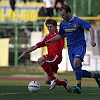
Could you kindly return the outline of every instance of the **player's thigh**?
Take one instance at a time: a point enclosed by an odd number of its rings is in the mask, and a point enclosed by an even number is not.
[[[62,57],[55,57],[55,58],[49,61],[47,61],[48,63],[51,67],[51,68],[55,68],[56,69],[57,68],[58,70],[58,64],[60,64],[62,60]]]
[[[81,65],[82,60],[83,61],[85,53],[86,53],[86,46],[81,45],[76,47],[75,46],[74,53],[74,62],[73,60],[74,67],[82,66]]]
[[[74,60],[76,58],[80,58],[81,60],[82,61],[83,61],[85,53],[86,53],[86,46],[80,45],[81,46],[77,46],[74,50]],[[79,59],[78,60],[79,62]]]
[[[45,57],[47,63],[48,63],[51,68],[52,72],[58,73],[57,72],[58,68],[58,64],[62,61],[62,57],[57,55],[46,55],[46,59]]]
[[[56,58],[53,62],[49,63],[49,64],[51,68],[52,72],[57,73],[58,69],[58,64],[60,64],[62,60],[62,57],[60,57]]]

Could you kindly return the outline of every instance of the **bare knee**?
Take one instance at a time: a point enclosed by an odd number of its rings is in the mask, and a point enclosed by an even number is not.
[[[74,62],[74,67],[76,67],[80,66],[81,60],[80,58],[75,58],[73,64]]]
[[[41,63],[41,61],[39,57],[38,62],[40,65]]]
[[[79,63],[78,62],[74,62],[74,67],[78,67],[79,65]]]
[[[45,61],[44,57],[40,57],[38,60],[38,62],[40,65]]]

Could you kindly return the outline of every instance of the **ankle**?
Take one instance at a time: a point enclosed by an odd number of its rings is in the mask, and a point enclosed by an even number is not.
[[[57,78],[53,75],[50,77],[51,81],[56,79]]]

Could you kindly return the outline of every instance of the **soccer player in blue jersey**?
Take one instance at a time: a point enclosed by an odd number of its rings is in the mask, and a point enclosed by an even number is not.
[[[74,93],[80,94],[81,92],[81,83],[82,77],[90,78],[94,78],[95,79],[97,83],[99,88],[100,88],[100,75],[97,73],[93,74],[93,73],[86,70],[82,70],[82,62],[84,58],[84,56],[86,52],[86,43],[84,33],[84,29],[88,30],[90,33],[91,39],[91,43],[92,47],[95,47],[96,45],[95,40],[94,31],[90,24],[86,21],[81,19],[76,16],[72,16],[70,7],[67,5],[63,5],[60,9],[60,14],[63,19],[61,23],[60,24],[59,34],[52,39],[51,39],[47,41],[46,42],[47,46],[48,45],[53,42],[58,40],[64,36],[66,36],[68,49],[68,53],[71,65],[73,70],[75,74],[76,80],[76,86],[74,90]]]

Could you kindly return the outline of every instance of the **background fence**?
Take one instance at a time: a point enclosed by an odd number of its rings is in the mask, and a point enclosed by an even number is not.
[[[29,66],[33,64],[34,62],[35,61],[31,61],[30,58],[30,54],[29,54],[24,57],[19,62],[18,60],[18,56],[25,50],[31,46],[30,43],[30,37],[32,32],[35,32],[37,35],[39,31],[40,32],[42,33],[42,36],[46,35],[46,28],[44,28],[44,23],[40,24],[39,20],[42,21],[40,20],[41,18],[39,18],[38,21],[32,22],[22,22],[24,23],[20,22],[2,22],[0,25],[0,38],[5,39],[5,38],[9,39],[8,50],[9,48],[8,59],[8,66],[16,66],[16,67],[20,65],[20,66],[23,65],[23,66],[25,65]],[[100,17],[82,17],[80,18],[84,19],[88,21],[92,21],[91,24],[92,24],[94,28],[99,30],[98,22],[100,21]],[[52,17],[52,18],[58,20],[58,24],[60,22],[61,18],[59,17],[56,19],[56,17]],[[42,17],[42,20],[43,19],[47,19],[46,17]],[[44,50],[42,50],[42,54],[45,53]],[[34,35],[33,40],[35,37]],[[97,48],[99,45],[98,43]],[[91,48],[89,47],[88,47],[89,49]]]
[[[39,17],[38,14],[39,9],[41,8],[43,4],[34,2],[33,3],[27,2],[26,4],[22,3],[16,4],[16,10],[12,12],[8,1],[6,2],[3,1],[5,0],[1,0],[0,3],[0,8],[1,6],[0,13],[0,48],[2,48],[0,51],[0,67],[8,67],[12,66],[16,67],[23,66],[31,66],[37,61],[33,61],[29,58],[31,58],[31,54],[28,54],[20,60],[18,62],[18,56],[25,50],[31,46],[31,36],[33,31],[34,35],[33,39],[35,38],[35,34],[39,34],[40,31],[41,37],[42,39],[42,36],[46,35],[48,29],[44,28],[44,21],[48,18],[52,18],[56,20],[59,24],[61,20],[62,20],[59,15],[50,17],[49,16],[43,17]],[[92,51],[93,55],[93,59],[95,59],[96,67],[96,69],[98,69],[97,67],[99,64],[100,56],[99,58],[100,52],[100,47],[99,43],[100,39],[100,22],[99,9],[97,9],[100,0],[96,0],[95,2],[92,0],[69,0],[68,3],[71,6],[73,15],[77,15],[81,18],[86,20],[91,23],[93,27],[96,31],[96,37],[97,47],[96,45],[95,49],[91,49],[90,45],[88,44],[86,45],[88,45],[87,49]],[[45,53],[46,51],[46,49],[44,47],[41,51],[41,55]],[[34,7],[33,8],[29,6],[30,4]],[[92,7],[92,3],[93,5],[93,2],[95,7]],[[91,12],[90,10],[91,6],[92,8]],[[26,6],[26,7],[24,10],[23,8]],[[30,18],[30,14],[32,15]],[[9,10],[10,12],[10,13],[8,12]],[[36,16],[33,15],[36,14]],[[83,16],[83,17],[80,16],[84,15]],[[35,6],[33,6],[34,5],[35,3]],[[76,7],[74,6],[77,5]],[[78,8],[81,7],[80,9]],[[94,11],[95,8],[95,13]],[[37,38],[39,39],[38,36]],[[89,8],[88,6],[89,4]],[[87,43],[89,43],[88,41]],[[91,15],[93,16],[90,16]],[[14,19],[16,20],[13,20]]]

